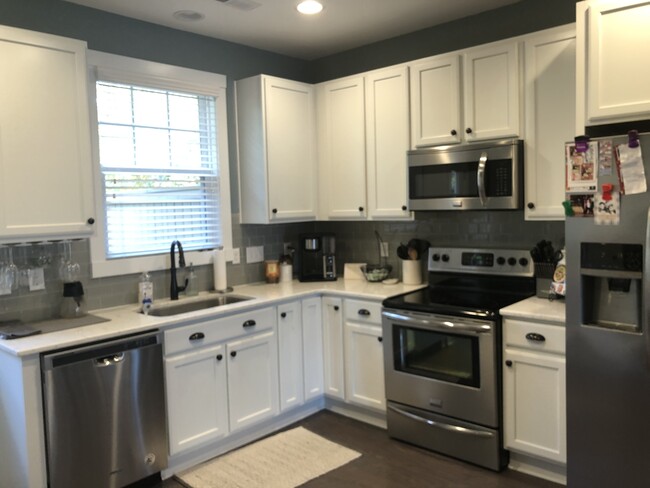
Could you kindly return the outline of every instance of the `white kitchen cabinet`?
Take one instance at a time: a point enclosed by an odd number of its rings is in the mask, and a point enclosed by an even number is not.
[[[406,153],[409,148],[409,74],[406,65],[372,72],[366,76],[366,130],[368,209],[370,219],[406,219],[411,217],[408,208],[408,178]]]
[[[461,141],[461,95],[460,56],[456,54],[437,56],[418,63],[410,64],[411,115],[411,145],[414,149],[418,147],[457,143]]]
[[[464,132],[463,137],[467,142],[489,139],[516,137],[521,134],[520,119],[520,74],[518,41],[507,41],[469,49],[463,53],[464,73]]]
[[[575,25],[570,25],[544,31],[525,38],[525,166],[525,220],[564,220],[564,210],[562,203],[565,198],[565,166],[564,143],[574,139],[575,119],[575,98],[576,46]]]
[[[380,303],[346,299],[344,304],[345,310],[345,335],[344,339],[345,349],[345,397],[347,402],[382,411],[386,410],[386,404],[384,380],[384,369]]]
[[[228,390],[230,431],[234,432],[257,422],[273,417],[279,413],[278,370],[278,358],[277,339],[274,332],[266,332],[239,340],[228,342],[226,347],[228,363]]]
[[[324,378],[323,361],[323,344],[322,309],[320,297],[313,297],[302,300],[302,328],[303,350],[304,392],[304,396],[305,402],[323,395]]]
[[[345,398],[345,378],[343,344],[343,318],[342,301],[340,298],[328,297],[323,297],[323,347],[324,369],[324,393],[328,396],[344,400]]]
[[[566,464],[566,386],[565,331],[563,325],[541,323],[533,321],[518,320],[505,318],[504,323],[504,383],[503,387],[504,403],[504,444],[507,449],[529,455],[543,460],[561,464]]]
[[[635,0],[592,0],[577,4],[577,18],[579,40],[578,53],[578,74],[577,93],[586,96],[586,100],[578,102],[578,116],[583,125],[593,125],[646,119],[650,118],[650,64],[646,62],[650,55],[650,5],[647,1]],[[582,110],[586,107],[586,117]]]
[[[281,411],[303,404],[304,400],[303,365],[303,342],[302,309],[300,300],[278,305],[277,310],[279,358],[280,392],[280,407]]]
[[[251,224],[315,220],[317,211],[317,174],[315,94],[313,85],[262,75],[236,81],[237,132],[240,185],[240,223]]]
[[[363,75],[319,84],[317,88],[319,133],[319,164],[322,177],[320,192],[322,212],[325,217],[333,219],[352,219],[365,218],[367,214],[366,178],[365,95],[365,84]]]
[[[0,211],[0,242],[11,242],[41,238],[86,237],[92,233],[94,219],[86,62],[86,42],[8,27],[0,26],[0,57],[6,67],[0,79]]]
[[[204,348],[184,354],[179,354],[165,359],[166,390],[169,438],[169,453],[174,455],[220,438],[228,434],[228,407],[225,350],[224,345],[218,345]]]
[[[320,194],[322,217],[329,219],[369,219],[395,220],[412,218],[408,208],[408,181],[406,155],[409,145],[409,98],[408,69],[404,66],[364,73],[358,76],[323,83],[318,86],[319,162],[321,175]]]

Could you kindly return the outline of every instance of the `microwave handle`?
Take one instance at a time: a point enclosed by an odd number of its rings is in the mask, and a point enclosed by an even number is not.
[[[487,152],[482,152],[480,156],[478,165],[477,174],[477,182],[479,198],[481,203],[484,208],[487,203],[487,199],[485,187],[485,171],[487,160]]]

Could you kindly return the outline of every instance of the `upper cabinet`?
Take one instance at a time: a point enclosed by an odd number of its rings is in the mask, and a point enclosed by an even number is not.
[[[92,176],[86,66],[86,44],[80,41],[18,29],[0,26],[0,57],[6,67],[0,79],[0,190],[0,241],[7,242],[47,238],[86,237],[92,233],[93,213]]]
[[[575,124],[575,60],[576,46],[575,25],[569,25],[540,32],[525,38],[525,185],[526,204],[525,211],[525,220],[564,220],[564,210],[562,202],[565,198],[565,166],[564,143],[573,139]]]
[[[266,223],[315,220],[316,216],[317,195],[316,184],[317,168],[315,130],[315,94],[313,85],[262,75],[236,81],[236,95],[240,197],[240,223]]]
[[[408,207],[406,152],[409,148],[409,97],[408,72],[405,66],[379,70],[359,76],[323,83],[318,86],[319,136],[319,162],[321,174],[320,196],[322,217],[329,219],[407,219],[411,217]]]
[[[412,148],[509,137],[517,137],[521,134],[520,119],[520,70],[518,42],[509,41],[486,45],[459,53],[433,57],[410,65],[411,79],[411,123],[412,131],[411,144]],[[462,59],[463,76],[460,77]]]
[[[650,65],[647,61],[650,56],[650,5],[647,1],[613,0],[591,0],[577,4],[578,54],[578,69],[577,92],[586,98],[578,101],[578,132],[582,133],[585,125],[591,125],[638,120],[650,118]]]

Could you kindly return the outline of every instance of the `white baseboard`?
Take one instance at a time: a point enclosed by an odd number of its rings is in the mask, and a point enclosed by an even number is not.
[[[509,469],[520,472],[560,484],[567,485],[566,470],[566,465],[563,465],[541,460],[533,457],[511,451],[510,456]]]

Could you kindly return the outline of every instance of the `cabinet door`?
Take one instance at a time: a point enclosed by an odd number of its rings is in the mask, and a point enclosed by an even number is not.
[[[314,297],[302,301],[303,362],[304,378],[304,391],[305,401],[315,398],[323,394],[323,380],[324,376],[323,367],[323,338],[321,297]]]
[[[504,356],[506,363],[504,370],[504,441],[507,448],[562,463],[566,463],[566,399],[565,395],[566,379],[565,358],[561,356],[538,354],[506,348]]]
[[[345,399],[345,389],[343,341],[343,321],[342,300],[338,298],[323,297],[323,341],[325,394],[334,397],[341,399]]]
[[[277,340],[274,332],[268,332],[228,343],[227,348],[228,372],[228,389],[230,432],[236,431],[260,421],[274,416],[279,413],[278,372]]]
[[[603,123],[650,118],[650,65],[647,61],[650,57],[650,2],[624,0],[622,1],[598,1],[589,3],[587,15],[587,29],[585,33],[587,38],[587,113],[588,123]]]
[[[215,440],[228,433],[228,415],[225,348],[221,345],[193,352],[165,358],[166,389],[170,454],[174,455]]]
[[[345,327],[345,354],[346,376],[346,401],[363,406],[385,411],[386,406],[384,376],[383,348],[381,335],[382,331],[381,327],[364,325],[346,322]]]
[[[93,215],[92,180],[85,42],[7,27],[0,27],[0,57],[6,67],[0,77],[0,183],[0,239],[39,237],[87,236],[93,232],[88,220]]]
[[[303,382],[303,349],[302,316],[301,305],[299,301],[289,303],[278,306],[277,313],[279,348],[280,399],[280,410],[283,411],[292,407],[301,405],[304,399]]]
[[[520,132],[519,112],[520,108],[519,98],[520,94],[519,83],[520,79],[518,46],[514,41],[481,48],[468,50],[464,55],[464,138],[468,141],[518,136]]]
[[[264,77],[266,118],[265,125],[267,138],[266,142],[270,220],[302,220],[315,219],[317,202],[316,179],[317,166],[315,132],[315,93],[312,85],[270,77]]]
[[[436,57],[425,62],[414,64],[410,68],[411,104],[411,145],[414,150],[419,147],[458,143],[461,139],[461,129],[460,70],[459,55],[454,55]]]
[[[409,96],[408,69],[405,66],[371,73],[366,77],[367,91],[366,89],[367,125],[366,135],[368,182],[368,209],[370,218],[376,219],[395,218],[409,218],[408,203],[408,181],[406,153],[409,148]]]
[[[564,220],[564,212],[562,202],[565,198],[565,166],[564,143],[573,139],[574,135],[575,121],[576,46],[575,29],[571,27],[552,30],[525,40],[525,71],[526,75],[525,92],[526,131],[525,146],[525,187],[526,203],[525,216],[526,220]]]
[[[323,185],[321,185],[321,198],[323,198],[326,216],[333,219],[366,218],[366,165],[364,77],[355,77],[322,84],[319,88],[320,108],[323,113],[320,119],[322,124],[320,149],[323,168]]]

